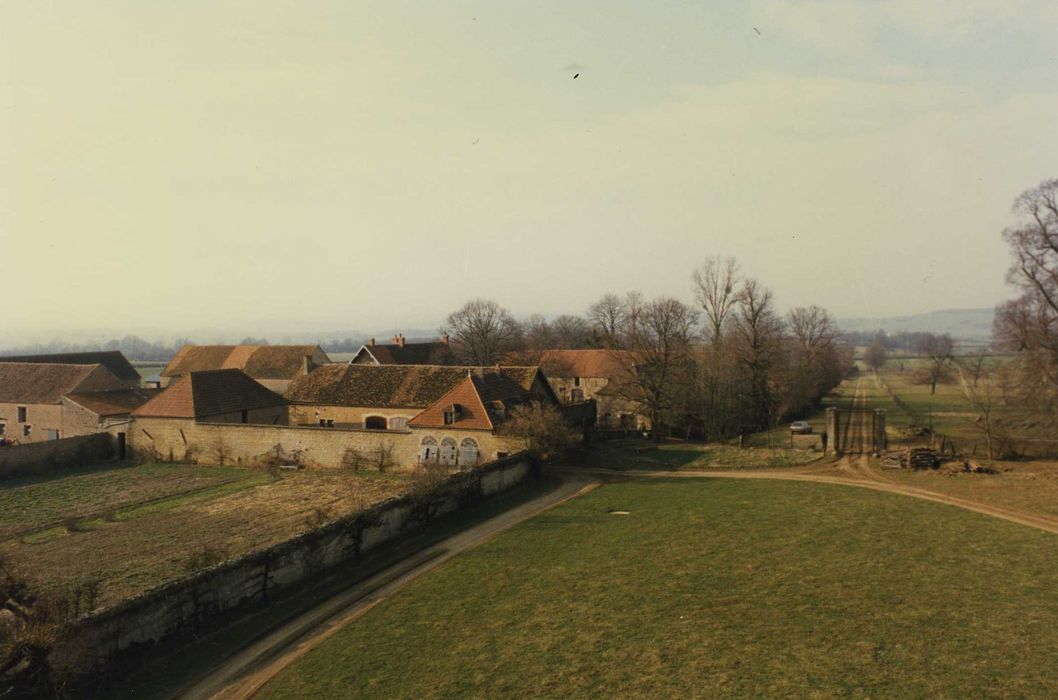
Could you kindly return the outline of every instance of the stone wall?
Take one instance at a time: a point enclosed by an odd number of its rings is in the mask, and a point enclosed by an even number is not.
[[[157,588],[85,618],[70,645],[55,652],[67,663],[100,664],[131,648],[152,645],[176,633],[194,631],[217,615],[244,606],[268,601],[271,594],[316,580],[322,572],[338,565],[353,563],[370,551],[400,535],[419,530],[437,518],[529,481],[535,472],[528,458],[520,455],[454,475],[433,491],[422,495],[410,494],[384,502],[362,513],[350,515],[282,543],[215,566]]]
[[[441,443],[450,438],[457,447],[469,438],[478,445],[478,458],[473,464],[488,461],[520,449],[519,441],[494,435],[487,431],[443,430],[383,431],[305,426],[223,424],[199,422],[189,419],[137,418],[129,432],[129,445],[136,453],[151,459],[212,464],[248,465],[279,461],[313,467],[335,468],[348,464],[351,455],[372,456],[384,445],[391,451],[392,467],[410,470],[420,463],[423,438],[433,438],[432,462],[439,460]],[[452,466],[460,461],[458,448]]]
[[[105,433],[94,434],[15,446],[0,447],[0,479],[6,479],[22,476],[45,473],[58,469],[95,463],[115,458],[117,454],[117,436]]]

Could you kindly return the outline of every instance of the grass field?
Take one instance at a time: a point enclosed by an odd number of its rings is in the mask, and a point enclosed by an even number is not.
[[[610,469],[669,470],[686,470],[691,471],[717,469],[767,468],[803,465],[820,458],[823,454],[805,449],[794,449],[753,447],[741,448],[731,445],[713,443],[705,444],[686,442],[667,442],[660,445],[644,440],[617,440],[598,443],[585,453],[579,463],[585,466]]]
[[[407,476],[308,470],[273,478],[266,471],[229,467],[150,464],[59,473],[43,478],[4,482],[0,487],[0,534],[3,551],[18,573],[38,589],[47,590],[92,580],[101,581],[99,605],[106,605],[189,572],[193,559],[223,559],[277,543],[331,519],[403,492],[408,486]]]
[[[409,585],[303,657],[264,688],[261,698],[420,697],[1054,697],[1058,692],[1058,597],[1058,542],[1053,535],[939,504],[847,487],[790,482],[706,480],[615,483],[537,517]]]

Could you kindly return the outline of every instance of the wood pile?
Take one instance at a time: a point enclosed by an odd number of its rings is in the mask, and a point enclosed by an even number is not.
[[[936,451],[927,447],[916,447],[901,452],[889,453],[881,460],[884,468],[936,469],[941,461]]]

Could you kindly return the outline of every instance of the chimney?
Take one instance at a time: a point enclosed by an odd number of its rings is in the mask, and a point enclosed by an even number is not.
[[[405,346],[405,337],[401,334],[397,334],[393,336],[393,344],[394,344],[402,348]]]
[[[446,333],[443,333],[440,337],[440,342],[444,344],[444,345],[448,345],[449,343],[449,335],[446,331]]]
[[[310,371],[310,356],[302,356],[301,370],[303,374],[308,374]]]
[[[375,345],[375,340],[374,338],[370,338],[368,341],[368,346],[370,347],[374,347]]]

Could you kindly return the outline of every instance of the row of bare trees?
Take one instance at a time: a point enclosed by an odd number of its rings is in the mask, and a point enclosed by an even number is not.
[[[521,322],[495,301],[476,299],[449,315],[443,331],[449,334],[453,354],[458,361],[479,365],[501,364],[513,351],[555,348],[605,348],[622,369],[625,380],[615,384],[614,390],[649,416],[658,436],[666,429],[716,439],[774,426],[780,419],[805,413],[838,384],[851,368],[851,350],[838,340],[838,331],[828,311],[816,306],[796,308],[784,315],[778,311],[772,291],[758,280],[743,275],[734,258],[708,258],[692,275],[693,304],[669,296],[648,299],[638,292],[604,294],[582,317],[565,315],[550,321],[538,315]]]

